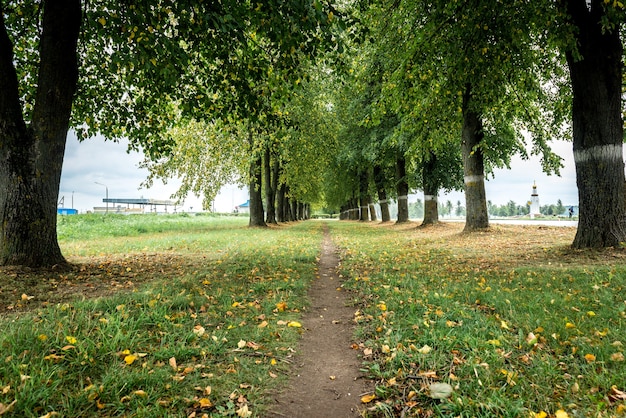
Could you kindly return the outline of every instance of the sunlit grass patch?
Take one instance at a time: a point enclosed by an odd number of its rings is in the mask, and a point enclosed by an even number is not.
[[[599,252],[579,252],[568,249],[565,243],[574,237],[571,229],[519,227],[496,227],[489,231],[471,235],[459,233],[462,226],[413,230],[375,227],[353,223],[333,224],[333,234],[343,250],[342,273],[346,280],[344,286],[355,291],[354,301],[366,371],[378,380],[377,401],[372,401],[371,414],[417,416],[432,414],[448,416],[531,416],[542,411],[553,416],[558,411],[574,416],[613,416],[624,412],[625,399],[620,397],[626,387],[623,347],[626,328],[624,280],[626,273],[621,250],[607,250]],[[442,401],[430,393],[430,385],[435,382],[449,384],[454,391]]]

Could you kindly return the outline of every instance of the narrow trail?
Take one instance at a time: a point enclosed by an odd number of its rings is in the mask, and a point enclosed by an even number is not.
[[[358,351],[351,348],[354,329],[353,317],[355,309],[347,306],[347,296],[344,291],[337,290],[341,284],[337,270],[340,261],[326,225],[319,264],[319,276],[313,283],[309,292],[311,307],[302,319],[304,331],[289,382],[286,388],[275,397],[275,403],[269,416],[276,418],[288,417],[293,418],[347,418],[360,416],[359,409],[363,408],[360,399],[361,395],[373,391],[373,384],[360,373],[361,362],[357,356]]]

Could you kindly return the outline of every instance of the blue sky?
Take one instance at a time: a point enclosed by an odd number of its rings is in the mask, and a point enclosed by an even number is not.
[[[110,198],[139,198],[168,199],[177,189],[180,183],[175,179],[168,181],[166,185],[159,181],[150,189],[139,188],[147,176],[147,171],[137,167],[144,157],[136,152],[128,153],[126,142],[115,143],[98,137],[80,143],[71,133],[68,138],[62,175],[59,200],[64,197],[64,207],[73,206],[82,213],[96,206],[105,206],[102,202],[106,191],[105,187],[95,182],[105,184],[108,188]],[[561,177],[548,176],[541,172],[541,166],[538,158],[534,157],[528,160],[514,159],[510,170],[497,170],[494,178],[486,182],[487,199],[498,205],[505,204],[511,200],[523,204],[530,199],[533,182],[536,182],[541,205],[556,203],[559,198],[564,205],[576,205],[578,200],[571,142],[558,142],[552,145],[555,152],[563,158],[565,166],[561,171]],[[247,191],[234,186],[229,186],[222,190],[215,202],[215,211],[231,212],[233,207],[248,200]],[[201,199],[190,194],[179,210],[196,211],[201,208]],[[455,204],[459,199],[464,206],[464,193],[456,192],[447,195],[439,195],[439,201],[451,200]],[[409,199],[423,198],[421,193]]]

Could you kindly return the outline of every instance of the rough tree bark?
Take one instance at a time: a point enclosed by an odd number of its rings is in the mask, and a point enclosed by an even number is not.
[[[437,198],[439,190],[439,186],[435,171],[437,162],[436,155],[431,152],[428,160],[423,163],[422,170],[422,178],[424,190],[424,217],[422,225],[429,225],[439,223],[438,212],[438,205]]]
[[[481,116],[472,108],[471,97],[471,86],[468,85],[463,95],[462,111],[463,115],[462,140],[462,155],[464,171],[465,198],[466,200],[466,222],[464,231],[467,232],[488,228],[489,224],[484,179],[484,164],[482,150],[478,147],[484,136]]]
[[[398,204],[398,208],[397,223],[409,222],[408,197],[408,193],[409,189],[406,177],[406,161],[404,155],[399,154],[396,160],[396,184]]]
[[[2,88],[0,95],[0,265],[22,265],[32,267],[49,267],[66,263],[58,244],[56,225],[57,216],[56,211],[65,146],[72,104],[78,77],[77,43],[81,22],[81,2],[77,0],[45,1],[43,9],[42,31],[39,48],[40,54],[38,81],[34,107],[30,124],[25,121],[19,95],[18,82],[13,59],[13,44],[6,31],[2,3],[0,3],[0,84]]]
[[[571,77],[573,96],[573,147],[580,208],[578,227],[572,247],[578,248],[616,246],[626,240],[626,229],[624,223],[624,163],[622,155],[623,128],[622,115],[622,45],[617,28],[610,31],[602,26],[603,7],[601,1],[593,0],[589,9],[584,1],[565,1],[570,20],[576,28],[575,33],[579,56],[569,50],[566,55]]]
[[[389,222],[390,220],[389,206],[385,186],[385,178],[384,173],[382,169],[379,165],[374,165],[374,181],[376,186],[379,202],[381,209],[381,218],[382,222]]]

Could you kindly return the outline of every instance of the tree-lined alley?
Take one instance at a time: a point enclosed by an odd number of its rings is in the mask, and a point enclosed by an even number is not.
[[[313,205],[323,206],[349,219],[374,220],[373,203],[380,203],[383,221],[391,220],[386,205],[392,199],[398,202],[398,223],[408,220],[407,194],[412,190],[424,191],[424,224],[438,222],[438,191],[465,190],[466,232],[489,227],[484,180],[494,167],[506,167],[515,155],[526,157],[525,137],[533,154],[540,155],[545,172],[558,172],[561,160],[550,149],[549,140],[572,136],[581,211],[574,248],[614,246],[626,241],[624,178],[624,35],[626,14],[623,2],[597,0],[509,2],[494,0],[444,1],[392,0],[342,2],[262,0],[199,3],[183,1],[42,1],[0,0],[0,14],[0,152],[0,265],[52,266],[65,263],[56,239],[56,206],[67,131],[72,127],[85,137],[100,133],[111,139],[129,137],[132,147],[143,149],[152,179],[176,176],[184,178],[180,193],[197,192],[209,203],[221,185],[236,180],[250,185],[251,226],[307,218]]]

